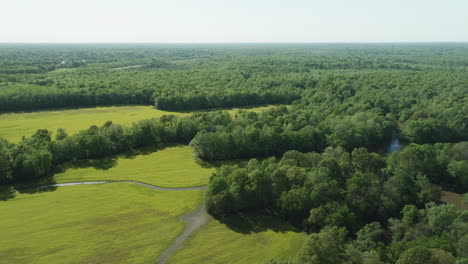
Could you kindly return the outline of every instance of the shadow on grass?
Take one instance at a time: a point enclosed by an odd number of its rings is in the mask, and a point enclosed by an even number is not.
[[[140,148],[111,156],[100,158],[81,160],[72,161],[61,164],[57,166],[54,170],[54,174],[63,172],[69,169],[92,168],[99,170],[108,170],[116,166],[119,158],[128,159],[133,159],[141,155],[149,155],[155,152],[163,150],[169,147],[184,146],[179,144],[163,144],[158,146],[149,146]]]
[[[269,215],[265,212],[266,213],[241,213],[237,215],[229,216],[221,218],[217,216],[212,216],[216,219],[227,226],[227,227],[236,232],[244,234],[248,234],[262,232],[270,230],[283,233],[291,231],[296,232],[300,231],[298,229],[292,226],[283,220],[277,217]]]
[[[155,146],[148,146],[129,151],[122,154],[117,155],[117,157],[121,157],[127,159],[131,159],[136,157],[140,155],[149,155],[155,152],[164,150],[165,149],[171,147],[184,146],[186,146],[181,144],[175,143],[166,143]]]
[[[109,107],[109,108],[114,107],[136,106],[152,106],[154,105],[142,104],[100,104],[96,105],[84,105],[78,106],[60,107],[52,108],[30,109],[17,110],[5,111],[0,111],[0,114],[17,113],[17,114],[22,113],[28,113],[47,112],[56,111],[71,110],[90,109],[94,108]]]
[[[51,176],[37,180],[31,181],[20,182],[13,184],[0,186],[0,201],[6,201],[15,198],[17,193],[24,194],[22,193],[30,194],[46,192],[54,191],[58,188],[52,185],[56,184],[56,183],[52,176]]]
[[[117,165],[117,157],[104,157],[106,158],[93,159],[83,160],[79,160],[66,163],[57,166],[54,172],[57,173],[63,172],[68,169],[73,168],[87,168],[92,167],[99,170],[107,170]]]
[[[203,168],[219,168],[224,165],[238,165],[242,167],[242,165],[244,165],[249,161],[247,160],[240,160],[242,159],[233,160],[213,161],[205,161],[197,159],[195,159],[195,162]]]
[[[1,186],[0,189],[0,201],[6,201],[15,198],[16,194],[16,192],[13,186]]]

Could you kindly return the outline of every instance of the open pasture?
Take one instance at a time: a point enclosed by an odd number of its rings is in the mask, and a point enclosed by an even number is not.
[[[210,176],[216,170],[213,168],[204,168],[193,159],[190,147],[186,146],[172,146],[163,149],[157,150],[149,148],[141,149],[132,153],[123,154],[109,158],[83,161],[79,161],[72,163],[64,164],[65,171],[54,175],[54,180],[58,183],[85,181],[114,180],[128,180],[139,181],[161,187],[175,188],[182,187],[193,187],[206,185]]]
[[[302,245],[307,234],[299,232],[290,226],[283,222],[270,216],[258,215],[252,216],[233,216],[221,221],[212,218],[206,225],[202,227],[186,241],[182,249],[176,252],[173,256],[168,259],[167,263],[172,264],[208,263],[213,264],[237,264],[248,263],[252,264],[263,263],[273,258],[280,259],[287,259],[294,256]]]
[[[2,214],[0,221],[0,232],[2,236],[0,243],[0,263],[48,263],[154,263],[159,255],[184,228],[184,223],[180,221],[181,216],[196,209],[202,201],[202,191],[185,191],[175,192],[154,190],[131,183],[112,183],[106,184],[59,187],[54,191],[29,194],[17,194],[15,198],[5,201],[0,201],[0,210]]]

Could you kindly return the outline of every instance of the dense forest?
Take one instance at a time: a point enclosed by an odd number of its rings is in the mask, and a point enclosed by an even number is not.
[[[127,104],[150,104],[159,109],[180,111],[266,104],[280,105],[262,112],[240,111],[233,115],[225,111],[196,112],[186,117],[167,115],[159,119],[142,120],[126,128],[111,119],[69,136],[65,127],[54,132],[43,129],[17,143],[12,143],[0,138],[0,184],[11,184],[47,178],[65,162],[83,159],[106,157],[141,147],[173,143],[190,144],[195,158],[205,162],[232,160],[234,164],[221,166],[211,178],[206,195],[207,210],[221,219],[229,215],[257,211],[284,219],[311,235],[297,256],[288,261],[271,260],[275,263],[468,263],[468,212],[440,203],[441,190],[468,194],[468,44],[406,44],[228,45],[12,45],[1,44],[0,49],[0,112],[33,111],[42,109]],[[383,156],[370,150],[396,137],[406,145],[402,150]]]

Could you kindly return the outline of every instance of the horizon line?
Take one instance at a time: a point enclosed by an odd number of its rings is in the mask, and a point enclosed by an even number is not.
[[[143,42],[117,42],[119,41],[111,42],[1,42],[0,40],[0,45],[9,44],[171,44],[169,45],[178,44],[188,45],[201,44],[468,44],[468,41],[366,41],[362,41],[325,42],[303,42],[299,41],[295,42],[294,41],[290,42]]]

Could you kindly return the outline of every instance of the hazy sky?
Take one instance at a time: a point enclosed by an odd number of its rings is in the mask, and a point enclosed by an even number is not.
[[[228,0],[57,0],[0,0],[0,42],[385,42],[468,41],[468,0]]]

